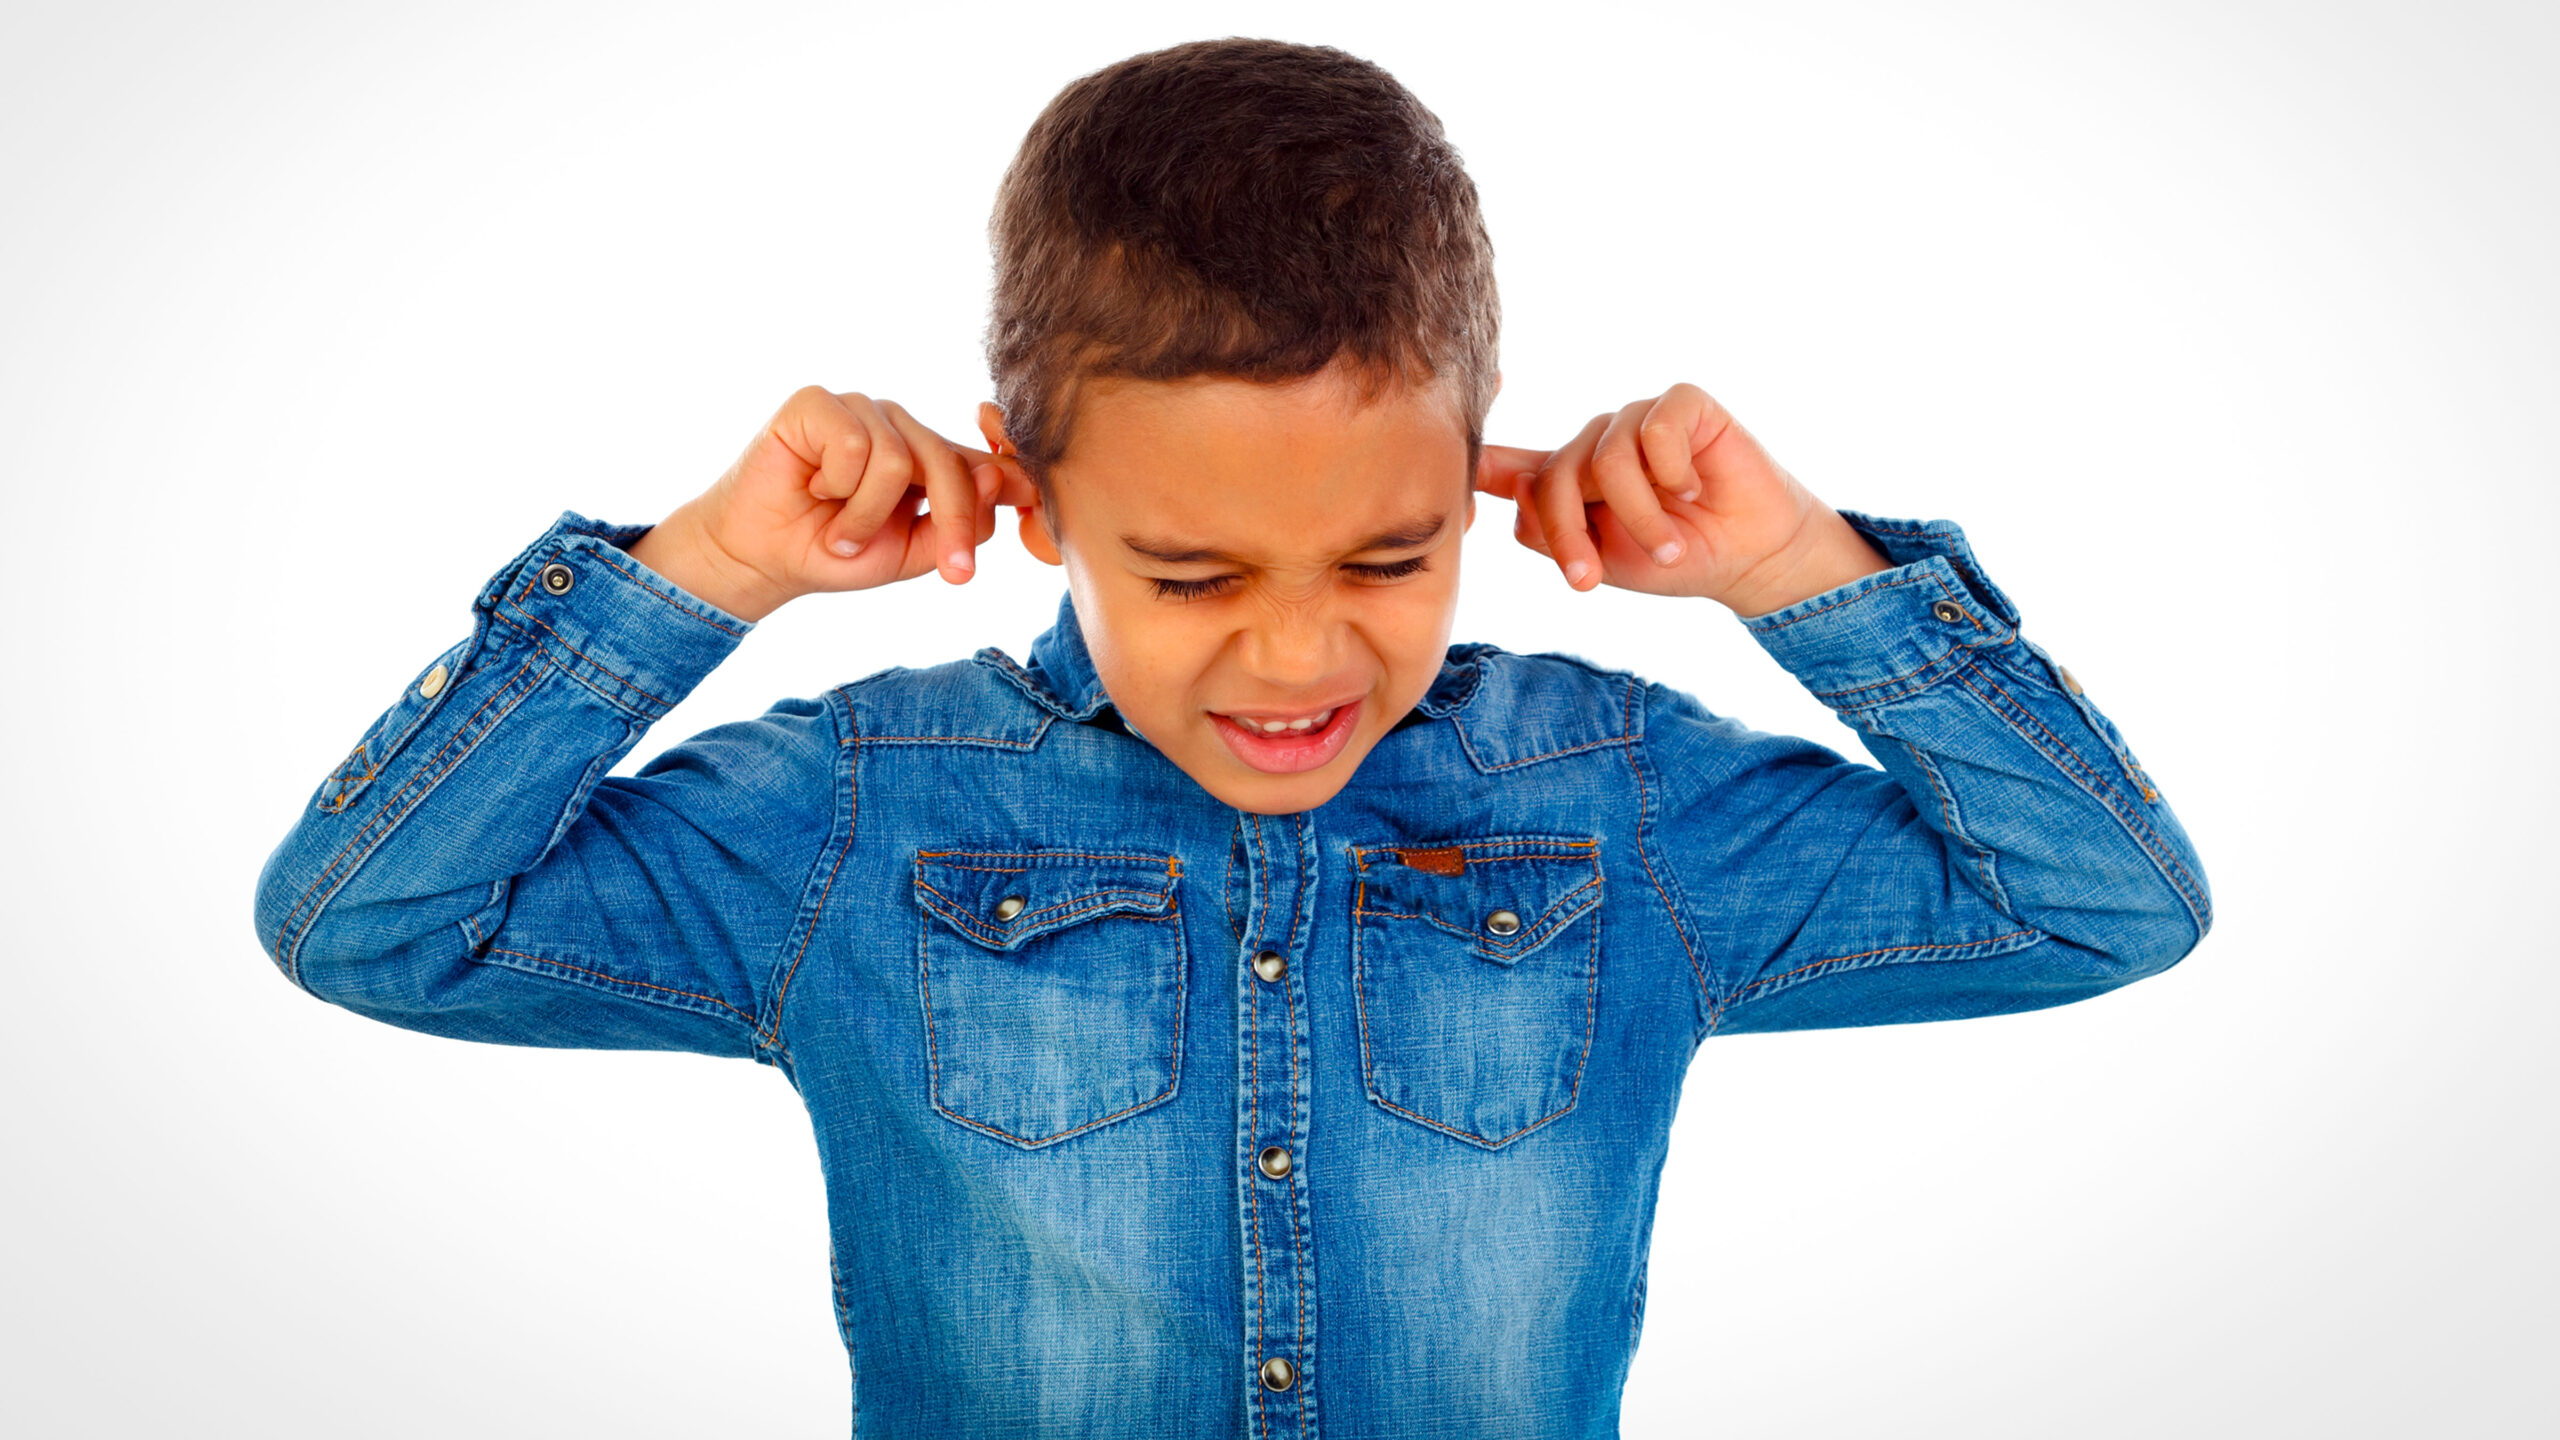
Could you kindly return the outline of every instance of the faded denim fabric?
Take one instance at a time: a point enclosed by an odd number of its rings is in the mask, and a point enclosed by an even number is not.
[[[1657,1182],[1686,1065],[1713,1033],[1948,1019],[2069,1003],[2169,967],[2203,937],[2211,907],[2199,861],[2156,784],[2076,683],[2030,640],[1953,525],[1849,517],[1897,566],[1744,624],[1854,731],[1882,769],[1714,715],[1689,694],[1572,656],[1453,644],[1435,685],[1323,808],[1265,817],[1224,807],[1117,719],[1066,599],[1022,663],[996,647],[932,668],[892,668],[696,736],[624,778],[606,772],[752,628],[674,588],[622,550],[644,531],[565,514],[478,594],[471,634],[423,670],[322,785],[258,878],[257,932],[293,983],[356,1012],[429,1033],[511,1044],[696,1050],[772,1064],[803,1096],[827,1175],[836,1302],[862,1436],[1608,1437],[1640,1329]]]

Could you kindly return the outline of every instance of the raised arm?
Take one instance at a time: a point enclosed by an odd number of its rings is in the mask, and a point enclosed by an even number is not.
[[[1701,976],[1701,1027],[1708,1033],[1921,1021],[2032,1009],[2078,1000],[2167,968],[2190,951],[2210,927],[2211,903],[2201,864],[2165,797],[2074,680],[2018,630],[2019,614],[1980,571],[1956,526],[1844,517],[1896,564],[1745,623],[1762,644],[1851,728],[1883,768],[1854,763],[1806,739],[1761,734],[1707,712],[1692,696],[1659,684],[1648,686],[1645,747],[1660,808],[1648,850],[1676,879],[1685,931]]]
[[[485,1041],[758,1055],[775,1044],[777,1008],[850,834],[852,802],[838,711],[828,700],[793,701],[686,740],[627,778],[606,773],[770,611],[801,593],[869,588],[938,570],[957,583],[968,576],[968,550],[992,531],[994,500],[1028,497],[1028,482],[943,441],[891,402],[809,389],[789,400],[713,487],[658,526],[611,526],[568,513],[493,576],[474,601],[471,635],[421,671],[314,793],[259,875],[254,918],[262,944],[286,976],[323,999],[406,1028]],[[933,501],[929,520],[916,514],[917,491]]]
[[[1701,1034],[1952,1018],[2064,1004],[2165,968],[2189,952],[2210,926],[2210,895],[2192,846],[2161,792],[2077,683],[2019,630],[2019,613],[1982,572],[1956,526],[1843,515],[1813,497],[1703,390],[1681,385],[1595,419],[1555,452],[1487,446],[1478,488],[1516,500],[1519,540],[1554,559],[1576,591],[1607,583],[1660,596],[1709,598],[1731,609],[1771,653],[1851,727],[1883,768],[1854,763],[1812,741],[1752,732],[1659,683],[1648,687],[1642,760],[1649,803],[1644,847],[1696,978]]]
[[[634,777],[604,777],[647,729],[737,645],[750,628],[639,566],[623,548],[646,528],[606,526],[568,513],[495,575],[475,599],[472,635],[422,670],[313,795],[259,876],[255,914],[260,940],[285,975],[318,997],[403,1027],[487,1042],[752,1053],[769,1028],[770,963],[787,938],[800,886],[829,832],[836,726],[822,702],[787,702],[756,721],[714,729],[662,755]]]

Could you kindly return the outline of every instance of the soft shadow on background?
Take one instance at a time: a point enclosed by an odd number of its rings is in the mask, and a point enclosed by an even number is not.
[[[13,5],[0,14],[0,576],[13,626],[3,726],[8,1001],[0,1010],[0,1428],[19,1435],[841,1435],[848,1381],[830,1310],[820,1176],[797,1099],[773,1071],[709,1058],[493,1049],[411,1035],[322,1006],[274,973],[249,924],[255,870],[322,775],[427,660],[466,632],[473,590],[560,511],[651,521],[704,486],[795,386],[866,390],[961,438],[982,398],[987,207],[1023,128],[1061,84],[1128,53],[1224,33],[1335,44],[1387,66],[1441,115],[1484,195],[1507,313],[1494,442],[1560,445],[1590,416],[1687,380],[1715,393],[1818,495],[1877,514],[1959,520],[2040,639],[2116,717],[2195,835],[2218,895],[2216,932],[2168,975],[2077,1007],[1952,1025],[1715,1040],[1693,1066],[1664,1179],[1627,1435],[2077,1437],[2516,1434],[2547,1402],[2555,1341],[2553,965],[2550,599],[2560,292],[2560,22],[2548,6],[1871,4],[1403,10],[1290,5],[889,7]],[[1705,602],[1571,592],[1484,498],[1456,637],[1577,653],[1694,691],[1714,709],[1857,753],[1856,741]],[[880,669],[1028,646],[1062,587],[1014,541],[1009,513],[975,579],[806,600],[772,619],[626,762],[720,721]]]

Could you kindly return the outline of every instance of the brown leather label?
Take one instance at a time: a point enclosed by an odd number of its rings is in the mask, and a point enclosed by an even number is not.
[[[1462,847],[1453,845],[1444,847],[1399,849],[1396,853],[1404,865],[1436,875],[1451,876],[1463,875],[1465,867],[1465,857]]]

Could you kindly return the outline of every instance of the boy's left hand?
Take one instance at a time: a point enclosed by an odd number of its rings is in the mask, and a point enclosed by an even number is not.
[[[1515,534],[1522,544],[1556,560],[1573,589],[1585,591],[1603,582],[1646,593],[1714,599],[1746,617],[1765,614],[1891,565],[1883,555],[1778,464],[1723,407],[1699,387],[1681,382],[1660,395],[1593,418],[1569,444],[1550,452],[1484,444],[1475,488],[1515,501]]]

